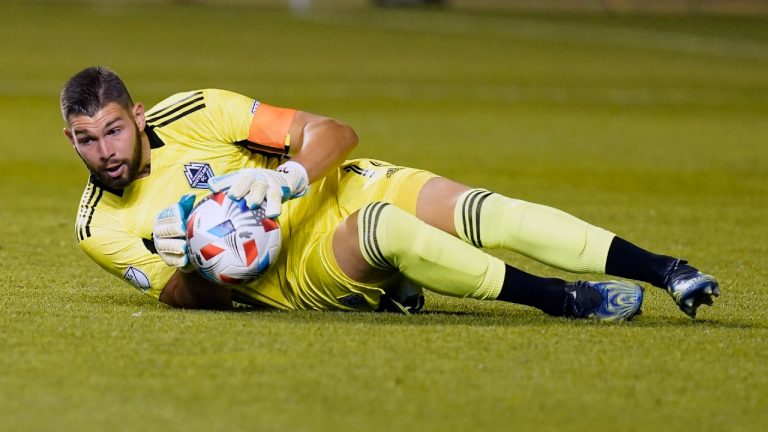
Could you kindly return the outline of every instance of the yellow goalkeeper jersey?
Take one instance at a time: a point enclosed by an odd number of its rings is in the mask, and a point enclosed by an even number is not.
[[[147,111],[147,133],[151,149],[151,174],[136,180],[123,190],[113,190],[91,176],[82,195],[75,227],[78,242],[87,255],[107,271],[156,299],[176,269],[165,264],[155,251],[152,235],[155,220],[160,211],[178,200],[183,194],[194,193],[198,199],[208,194],[207,181],[210,177],[250,167],[275,169],[288,153],[285,138],[296,111],[267,105],[235,93],[208,89],[176,94]],[[334,284],[309,280],[326,275],[335,265],[332,260],[311,266],[312,251],[331,235],[342,220],[368,202],[389,201],[414,214],[420,187],[435,174],[368,159],[346,161],[335,171],[311,185],[306,196],[284,203],[279,219],[282,238],[282,248],[277,260],[262,276],[246,285],[232,285],[234,300],[244,303],[266,305],[283,309],[340,309],[345,310],[376,309],[382,290],[375,286],[363,294],[364,302],[356,301],[361,293],[356,287],[328,288]]]
[[[207,178],[249,167],[276,168],[289,149],[285,145],[285,137],[296,110],[273,107],[247,97],[223,90],[206,89],[172,95],[146,112],[146,132],[151,146],[151,172],[149,176],[136,180],[123,190],[112,190],[91,175],[80,202],[75,228],[77,240],[86,254],[107,271],[156,299],[176,269],[166,265],[155,252],[152,235],[155,218],[160,211],[179,199],[184,193],[194,193],[198,199],[208,194]],[[289,307],[276,289],[268,295],[276,298],[267,302],[276,306]]]

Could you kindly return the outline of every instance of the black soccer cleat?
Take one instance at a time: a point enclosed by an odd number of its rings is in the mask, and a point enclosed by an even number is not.
[[[576,281],[567,284],[565,289],[568,294],[564,307],[564,315],[573,318],[592,318],[605,321],[628,321],[641,314],[641,308],[643,300],[643,289],[639,286],[630,282],[614,281],[598,282]]]
[[[398,285],[389,288],[385,293],[381,295],[378,312],[390,312],[408,315],[414,315],[419,313],[425,305],[425,299],[422,287],[404,278]]]
[[[674,300],[681,310],[693,319],[695,318],[698,307],[703,304],[710,306],[713,304],[713,298],[720,295],[719,285],[716,279],[712,276],[701,272],[693,266],[688,265],[686,260],[676,260],[666,270],[663,282],[664,287]]]

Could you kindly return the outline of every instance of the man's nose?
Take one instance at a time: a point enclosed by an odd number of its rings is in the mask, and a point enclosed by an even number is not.
[[[100,139],[98,145],[99,152],[99,156],[102,161],[107,161],[113,157],[115,153],[114,148],[111,144],[108,139]]]

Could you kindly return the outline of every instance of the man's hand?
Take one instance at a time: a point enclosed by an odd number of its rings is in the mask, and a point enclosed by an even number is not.
[[[303,196],[307,192],[308,180],[307,173],[303,166],[293,161],[288,161],[275,170],[252,168],[248,168],[229,174],[214,177],[208,180],[209,189],[214,192],[218,192],[228,188],[228,198],[235,200],[245,198],[246,204],[252,209],[262,206],[262,202],[266,201],[263,207],[267,218],[276,218],[281,212],[281,206],[284,201],[294,198]]]
[[[194,270],[187,254],[186,233],[186,226],[187,220],[195,203],[195,196],[192,194],[186,194],[181,197],[180,201],[162,210],[157,217],[153,231],[153,236],[154,244],[158,254],[164,262],[170,266],[177,267],[184,272],[189,272]]]

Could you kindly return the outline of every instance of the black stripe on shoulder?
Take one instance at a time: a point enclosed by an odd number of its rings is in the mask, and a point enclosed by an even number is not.
[[[158,118],[169,114],[168,111],[173,109],[189,99],[194,98],[203,94],[203,91],[195,91],[190,94],[173,103],[154,112],[151,111],[147,112],[147,119],[154,118]]]
[[[157,127],[163,127],[180,119],[192,113],[201,109],[205,108],[205,103],[201,103],[200,105],[196,105],[183,112],[182,112],[174,117],[169,118],[165,120],[160,123],[153,124],[152,126]]]
[[[160,115],[155,115],[147,117],[147,122],[155,123],[168,118],[172,116],[178,112],[183,110],[195,104],[204,100],[204,98],[201,94],[200,96],[186,102],[177,106],[171,110]]]

